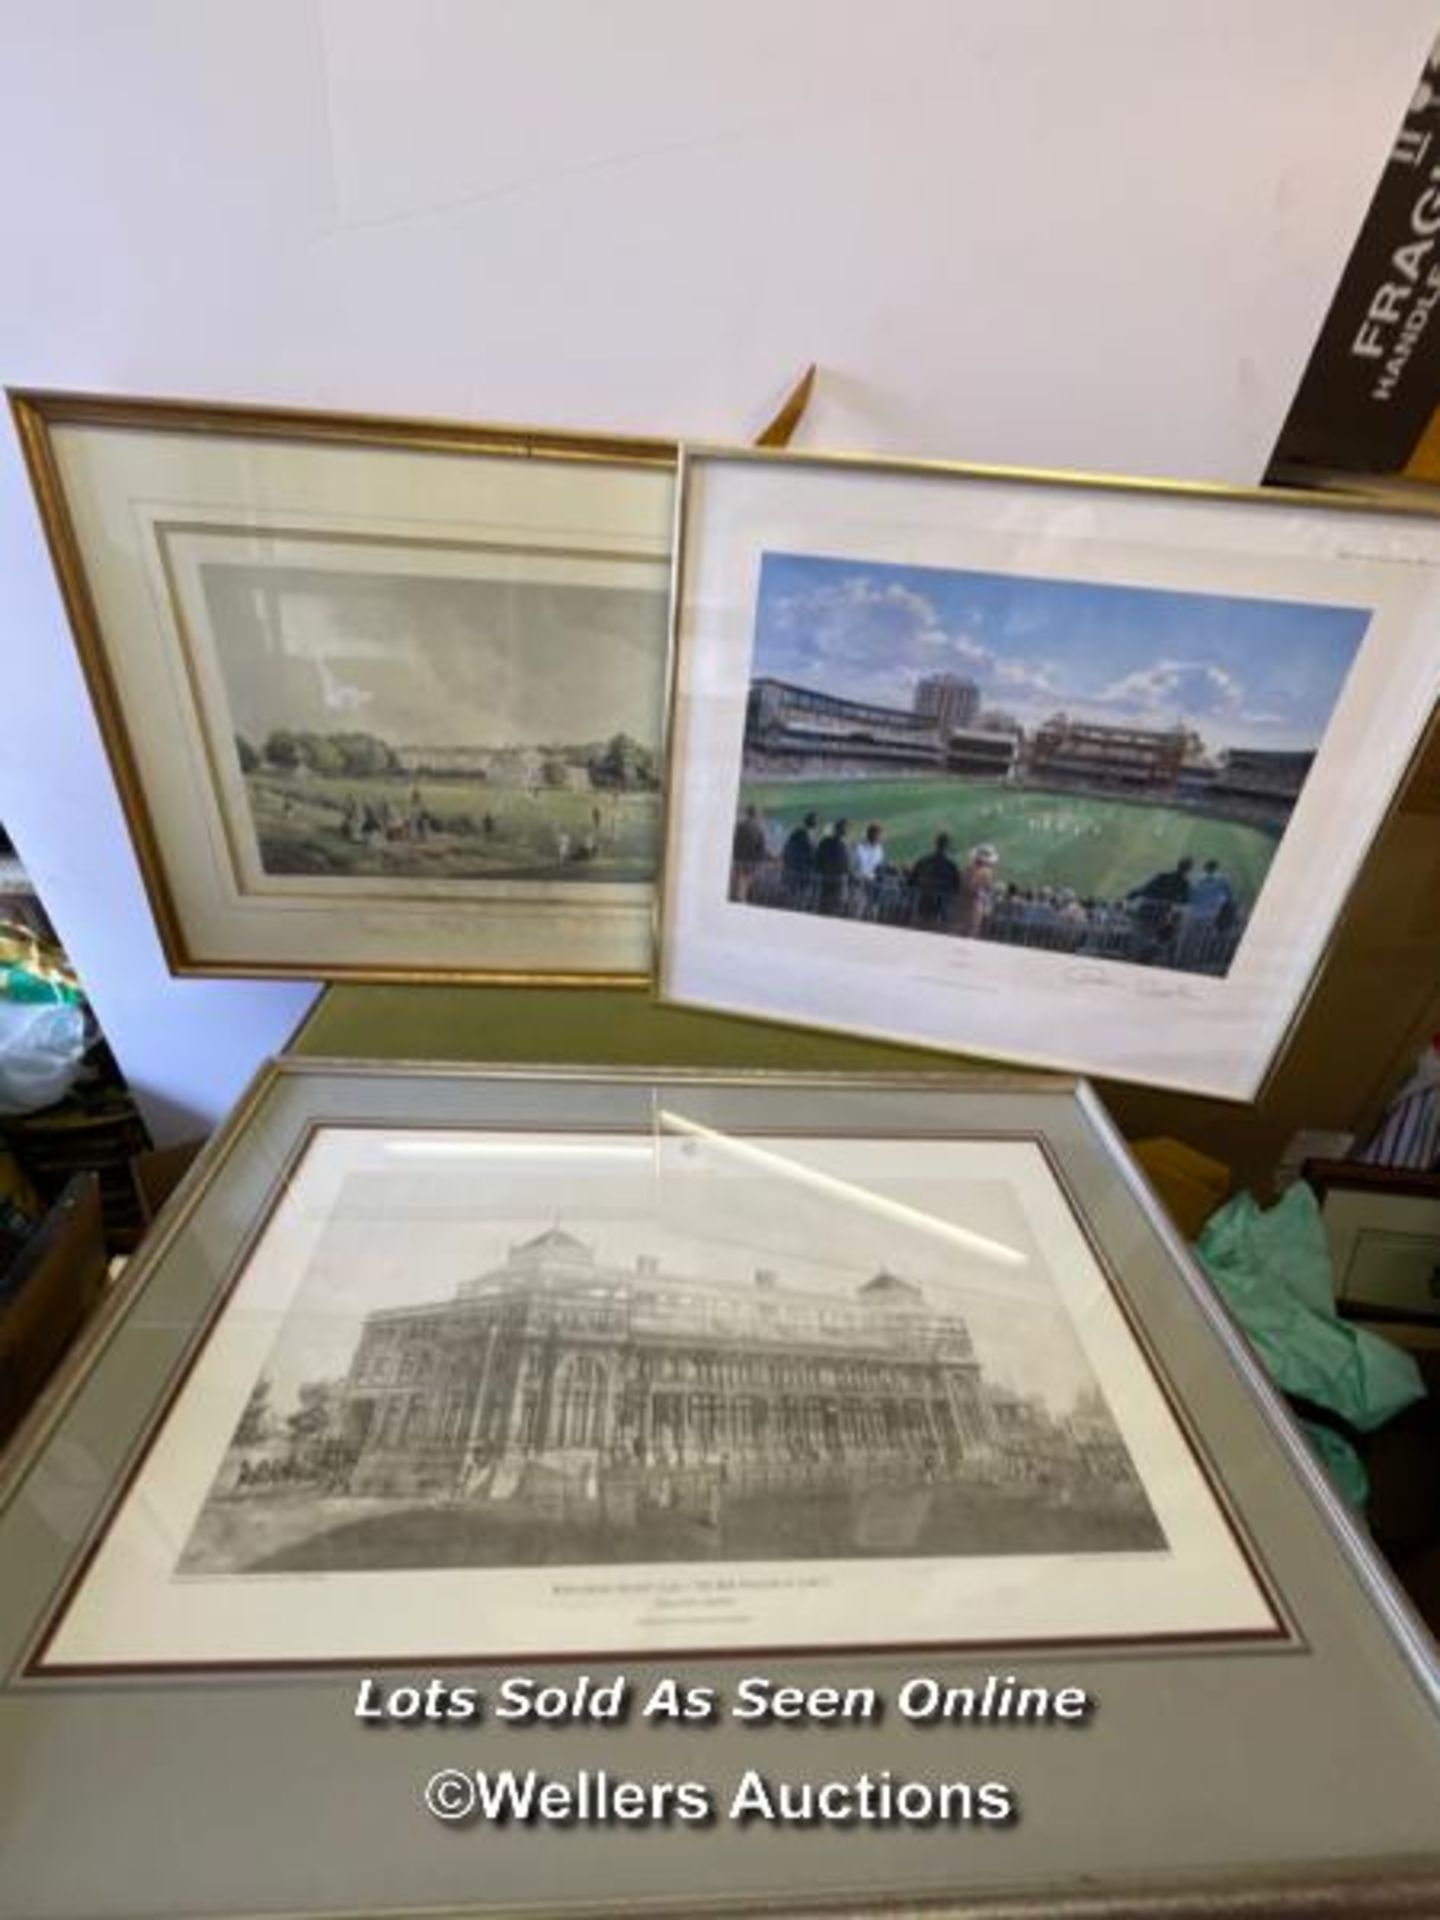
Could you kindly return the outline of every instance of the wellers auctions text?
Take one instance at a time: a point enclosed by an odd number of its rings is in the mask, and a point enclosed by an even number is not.
[[[603,1678],[584,1673],[562,1680],[515,1673],[480,1686],[435,1677],[406,1684],[362,1679],[352,1711],[368,1727],[452,1729],[494,1722],[495,1728],[591,1725],[601,1732],[631,1720],[704,1726],[728,1719],[748,1728],[880,1721],[889,1710],[916,1727],[962,1722],[1063,1727],[1084,1726],[1096,1703],[1083,1688],[1039,1686],[996,1672],[957,1687],[923,1672],[886,1686],[793,1685],[754,1673],[722,1687],[668,1676],[638,1681],[621,1672]],[[909,1778],[887,1767],[822,1780],[782,1778],[753,1766],[722,1786],[691,1778],[639,1778],[613,1772],[603,1764],[560,1775],[529,1767],[444,1765],[431,1775],[422,1794],[427,1811],[439,1821],[529,1826],[709,1825],[722,1817],[735,1825],[1007,1826],[1019,1816],[1018,1797],[1006,1781]]]
[[[480,1820],[489,1825],[711,1825],[720,1814],[733,1824],[919,1826],[1011,1823],[1020,1810],[1012,1789],[1003,1782],[932,1781],[897,1777],[889,1768],[825,1781],[782,1779],[748,1768],[732,1788],[720,1792],[697,1780],[645,1780],[613,1775],[605,1770],[583,1770],[562,1779],[531,1770],[502,1769],[469,1773],[451,1772],[431,1778],[431,1791],[440,1783],[459,1792],[459,1798],[430,1799],[430,1810],[444,1820]]]

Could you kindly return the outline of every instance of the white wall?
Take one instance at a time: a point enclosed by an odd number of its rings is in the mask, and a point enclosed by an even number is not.
[[[1079,468],[1254,480],[1266,460],[1435,27],[1430,0],[692,0],[4,0],[0,13],[6,108],[0,119],[0,380],[734,438],[752,432],[806,360],[823,367],[805,443]],[[310,997],[304,986],[173,982],[165,973],[13,443],[0,445],[0,646],[6,702],[0,805],[161,1137],[219,1116],[259,1059],[282,1042]]]

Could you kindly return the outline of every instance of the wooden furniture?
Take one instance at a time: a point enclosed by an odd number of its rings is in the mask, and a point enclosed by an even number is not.
[[[73,1175],[42,1225],[24,1246],[0,1282],[0,1442],[4,1441],[39,1395],[60,1357],[98,1300],[106,1279],[108,1259],[101,1228],[100,1183],[96,1172]]]

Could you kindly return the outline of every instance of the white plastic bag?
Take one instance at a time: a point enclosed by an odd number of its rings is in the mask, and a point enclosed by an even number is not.
[[[86,1047],[85,1018],[81,1008],[71,1005],[26,1003],[0,999],[0,1115],[27,1114],[52,1104],[65,1096],[77,1077]]]

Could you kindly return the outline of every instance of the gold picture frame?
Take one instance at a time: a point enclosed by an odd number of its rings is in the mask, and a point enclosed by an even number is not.
[[[9,396],[50,551],[167,960],[178,975],[643,985],[649,976],[659,821],[675,446],[669,441],[242,405],[18,390]]]

